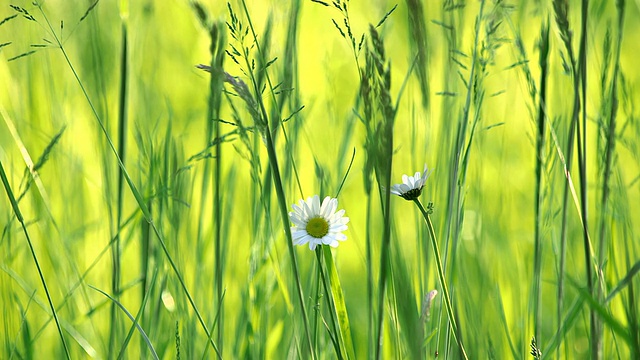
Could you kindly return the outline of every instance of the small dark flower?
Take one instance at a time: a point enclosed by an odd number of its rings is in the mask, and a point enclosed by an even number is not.
[[[425,163],[424,169],[422,173],[418,172],[415,173],[414,176],[407,176],[406,174],[402,176],[403,184],[396,184],[392,186],[390,192],[403,198],[406,200],[411,201],[418,198],[421,194],[423,188],[431,172]]]

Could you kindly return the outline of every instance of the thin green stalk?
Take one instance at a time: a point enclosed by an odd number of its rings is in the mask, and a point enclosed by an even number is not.
[[[301,283],[299,273],[291,231],[288,220],[288,207],[285,196],[277,158],[271,134],[271,131],[264,131],[269,162],[271,166],[273,179],[280,210],[283,227],[285,231],[286,238],[289,255],[291,259],[292,267],[295,280],[298,299],[300,303],[305,331],[306,340],[308,344],[310,355],[313,360],[316,356],[312,341],[308,317]]]
[[[376,28],[371,24],[369,28],[370,46],[367,51],[366,68],[362,69],[360,89],[361,94],[364,98],[365,123],[367,134],[365,145],[369,157],[365,166],[365,186],[367,193],[370,193],[371,183],[368,175],[373,170],[378,186],[383,216],[382,225],[383,229],[380,250],[380,270],[378,286],[378,306],[376,359],[380,359],[382,355],[383,335],[383,326],[385,315],[384,309],[388,275],[390,271],[391,229],[391,209],[390,192],[391,172],[394,152],[393,141],[394,122],[397,111],[391,99],[391,72],[389,63],[385,55],[384,43]],[[400,90],[401,94],[404,83]]]
[[[145,342],[150,352],[153,359],[160,360],[149,338],[143,329],[138,322],[138,318],[134,317],[124,306],[113,297],[105,292],[93,286],[89,285],[89,287],[105,296],[110,300],[117,303],[118,307],[127,315],[132,322],[135,327],[139,332],[142,338]]]
[[[345,300],[337,270],[332,255],[330,246],[322,246],[323,254],[328,274],[333,307],[332,311],[335,311],[338,320],[339,338],[346,354],[348,359],[356,359],[353,342],[351,335],[351,327],[347,313]]]
[[[627,311],[626,309],[629,328],[629,332],[633,341],[631,344],[631,357],[636,358],[640,357],[640,334],[639,329],[640,323],[638,320],[637,302],[633,282],[628,280]],[[635,268],[640,262],[638,262],[632,267],[630,257],[631,253],[628,240],[630,237],[627,233],[624,237],[624,244],[626,268],[631,269]],[[628,215],[628,204],[625,204],[626,209]],[[624,281],[628,278],[626,277],[621,281]],[[610,295],[606,299],[610,299]]]
[[[127,96],[128,98],[127,90],[128,56],[127,25],[126,18],[122,18],[122,36],[121,38],[122,50],[120,61],[120,97],[118,115],[118,152],[124,161],[126,157],[127,127]],[[112,280],[112,293],[116,301],[120,295],[121,269],[121,250],[120,231],[118,230],[115,236],[115,240],[112,246],[112,267],[113,271]],[[118,308],[116,302],[111,302],[111,321],[109,341],[109,358],[113,358],[113,352],[117,347],[117,337],[120,330],[118,324]],[[125,186],[123,173],[121,168],[118,168],[117,198],[116,219],[116,229],[120,228],[122,217],[124,198],[124,190]]]
[[[79,277],[76,283],[71,286],[65,295],[62,300],[58,305],[58,309],[65,307],[67,303],[72,297],[76,289],[85,284],[85,280],[88,275],[93,269],[100,261],[105,254],[110,250],[112,245],[115,240],[114,236],[109,243],[105,245],[101,252],[96,256],[92,262]],[[52,321],[51,317],[44,322],[31,338],[32,343],[36,341],[44,331],[48,325]],[[120,231],[134,219],[136,213],[134,213],[125,221],[122,226],[118,231]]]
[[[591,266],[590,245],[586,215],[586,176],[584,160],[585,153],[581,143],[580,137],[579,122],[581,105],[580,94],[580,83],[581,77],[585,77],[584,84],[586,84],[586,4],[583,2],[582,21],[582,36],[580,48],[580,68],[578,68],[572,46],[572,33],[569,27],[568,12],[568,2],[559,0],[554,0],[553,4],[557,22],[561,37],[566,49],[573,77],[574,98],[571,121],[569,126],[566,153],[565,174],[567,180],[564,185],[562,212],[560,269],[563,271],[565,263],[568,211],[568,201],[569,191],[574,191],[569,175],[571,167],[575,137],[578,136],[578,154],[581,185],[583,193],[582,204],[578,209],[581,217],[583,231],[586,273],[588,290],[589,294],[593,294],[593,282]],[[594,339],[597,335],[595,311],[590,308],[590,331],[592,338],[590,343],[593,357],[598,355],[592,351],[595,349]],[[559,289],[564,286],[564,277],[560,276]],[[586,104],[583,109],[586,114]],[[579,74],[581,68],[584,73]]]
[[[215,261],[214,280],[214,284],[216,291],[216,304],[218,309],[222,308],[223,304],[222,300],[223,290],[223,281],[225,258],[223,248],[223,243],[221,234],[222,224],[222,199],[220,189],[221,181],[222,177],[221,172],[222,147],[219,143],[216,147],[216,157],[214,173],[214,222],[215,226],[214,243],[214,257]],[[219,323],[217,329],[217,341],[222,351],[224,317],[225,311],[220,311]],[[219,122],[216,122],[216,129],[215,134],[220,134]]]
[[[279,124],[284,138],[286,148],[291,149],[290,143],[286,128],[283,125],[281,110],[276,97],[276,91],[266,68],[264,70],[264,74],[274,106],[274,110],[276,110],[277,122],[275,123],[267,124],[268,132],[274,131],[272,137],[275,136],[277,127]],[[265,62],[265,55],[262,50],[249,13],[245,0],[241,1],[254,41],[255,45],[261,61]],[[256,96],[265,120],[268,119],[266,111],[258,84],[254,77],[253,71],[249,71],[253,83]],[[289,158],[300,195],[304,198],[301,184],[295,160],[294,160],[292,151],[288,151]],[[249,62],[248,56],[244,56],[247,63],[247,69],[251,69]]]
[[[315,303],[313,307],[314,311],[312,321],[312,328],[313,332],[312,336],[314,348],[318,348],[319,326],[319,319],[322,319],[320,299],[322,295],[321,291],[321,276],[320,267],[318,267],[316,272],[315,283],[315,293],[314,295]],[[332,342],[336,348],[338,346],[332,341]],[[329,334],[331,339],[333,338],[329,332]]]
[[[222,227],[222,197],[220,192],[222,177],[222,143],[218,143],[215,148],[214,189],[213,197],[214,219],[215,228],[214,241],[215,242],[214,251],[215,266],[214,273],[214,286],[216,290],[216,300],[217,308],[222,310],[224,259],[226,258],[223,250],[222,235],[221,231]],[[213,137],[209,137],[208,141],[218,138],[221,134],[220,125],[220,121],[217,121],[220,112],[223,83],[223,74],[219,71],[212,71],[210,82],[210,99],[207,123],[214,121],[213,132]],[[212,69],[222,69],[225,56],[224,50],[226,47],[225,28],[221,22],[211,27],[210,38],[211,36],[211,65]],[[219,310],[220,315],[217,330],[217,340],[222,352],[223,333],[224,327],[224,316],[225,312]]]
[[[398,309],[398,295],[397,274],[399,271],[394,262],[390,258],[389,263],[390,270],[389,285],[390,298],[389,301],[389,310],[392,326],[397,330],[393,332],[395,344],[392,345],[395,352],[394,359],[402,359],[402,354],[400,332],[405,329],[405,328],[400,326],[400,316]],[[414,296],[406,296],[402,299],[410,299]],[[407,326],[406,329],[415,330],[411,326]],[[413,350],[414,346],[410,346],[409,354]],[[414,311],[412,315],[418,313]],[[415,358],[419,358],[417,355]]]
[[[548,58],[549,51],[549,26],[547,21],[542,27],[541,32],[539,64],[541,69],[540,78],[540,91],[538,105],[537,134],[536,143],[536,167],[535,171],[536,181],[535,185],[534,222],[534,300],[533,304],[534,310],[534,337],[537,339],[542,339],[541,329],[542,309],[540,305],[542,297],[542,238],[541,234],[542,228],[542,212],[541,208],[543,203],[542,188],[543,177],[545,158],[545,130],[546,126],[545,121],[546,118],[545,109],[547,94]],[[561,308],[561,300],[559,300],[558,310],[560,313],[558,319],[560,322]]]
[[[542,23],[538,45],[539,55],[538,64],[540,68],[539,91],[527,62],[528,57],[520,35],[509,17],[507,17],[508,23],[516,37],[515,44],[520,56],[518,60],[523,64],[520,68],[524,74],[528,87],[530,96],[533,101],[537,101],[537,114],[530,114],[537,125],[535,163],[535,178],[534,213],[533,223],[534,229],[534,268],[532,292],[533,301],[533,316],[534,338],[541,339],[541,329],[542,309],[540,305],[542,297],[541,287],[542,283],[542,235],[543,213],[542,209],[544,197],[543,192],[543,185],[544,167],[546,162],[545,149],[547,118],[546,108],[547,100],[548,69],[549,55],[549,21],[547,16]],[[562,319],[563,299],[562,281],[560,279],[557,294],[557,315],[558,327],[560,327]],[[559,278],[564,277],[564,265],[560,265],[558,273]],[[564,264],[564,253],[560,255],[560,263]]]
[[[220,315],[217,330],[217,340],[222,352],[222,347],[225,311],[219,311],[223,306],[222,300],[223,288],[223,277],[225,260],[222,241],[222,210],[223,206],[220,191],[220,186],[222,179],[222,142],[216,142],[214,155],[215,163],[213,171],[213,195],[212,204],[207,203],[211,172],[211,161],[205,161],[200,191],[200,214],[204,214],[206,206],[213,206],[213,219],[208,219],[204,216],[199,216],[197,232],[197,256],[202,256],[205,245],[203,241],[203,231],[208,220],[213,220],[214,228],[214,269],[212,278],[215,291],[214,296]],[[209,96],[207,116],[205,120],[205,146],[209,147],[215,139],[219,139],[221,135],[219,118],[223,92],[224,73],[222,69],[225,57],[225,50],[227,46],[225,32],[226,28],[222,22],[210,25],[205,12],[198,3],[193,3],[203,25],[209,33],[211,43],[209,48],[211,57],[209,69]],[[199,276],[196,276],[196,283],[198,283]]]
[[[579,168],[581,207],[581,212],[583,216],[583,245],[585,257],[585,263],[587,278],[587,284],[589,292],[592,296],[596,295],[593,284],[594,280],[592,272],[592,258],[588,222],[587,169],[587,138],[586,134],[587,116],[587,34],[588,8],[589,0],[581,0],[581,33],[579,53],[579,63],[578,67],[579,73],[575,75],[580,81],[580,85],[582,112],[582,121],[577,122],[578,163]],[[602,326],[597,317],[594,309],[590,307],[590,325],[591,337],[590,341],[591,351],[591,358],[597,360],[602,357]],[[596,272],[595,277],[599,276]]]
[[[317,247],[315,252],[317,261],[318,269],[322,286],[324,290],[325,295],[324,297],[327,303],[327,308],[329,313],[331,329],[334,335],[330,337],[336,339],[334,346],[338,359],[343,359],[347,358],[344,347],[344,341],[339,332],[336,320],[336,315],[334,311],[335,307],[332,296],[333,290],[330,284],[328,286],[323,264],[323,256],[322,254],[324,246]]]
[[[415,53],[417,53],[417,65],[415,69],[417,78],[420,86],[420,90],[422,107],[425,111],[429,109],[429,80],[428,53],[427,41],[428,37],[425,13],[424,8],[428,3],[418,0],[406,0],[408,10],[407,14],[410,33],[410,44]]]
[[[443,292],[443,296],[445,303],[446,309],[452,329],[452,332],[461,352],[462,356],[466,359],[468,358],[460,338],[460,336],[453,312],[449,292],[444,274],[444,271],[433,225],[428,212],[424,208],[420,201],[417,198],[413,200],[419,209],[423,216],[427,225],[437,267],[438,276]]]
[[[562,298],[564,293],[564,288],[565,278],[564,273],[566,266],[567,239],[568,225],[568,212],[569,208],[568,203],[568,199],[570,191],[570,180],[568,179],[564,182],[562,202],[561,222],[560,245],[559,275],[558,284],[558,293],[559,298]],[[572,163],[573,143],[573,126],[570,125],[566,155],[567,153],[565,168],[565,174],[568,174]]]
[[[465,163],[463,154],[466,147],[466,141],[467,130],[471,108],[471,103],[473,90],[473,86],[476,70],[476,63],[478,59],[478,47],[480,40],[480,24],[481,26],[483,16],[485,1],[481,0],[479,12],[476,20],[475,29],[474,47],[471,62],[471,68],[468,79],[466,83],[466,94],[464,107],[462,116],[459,123],[460,127],[458,132],[455,153],[454,170],[455,182],[460,188],[463,184],[462,183],[467,176],[462,175],[467,172],[464,167],[460,169]],[[461,202],[461,192],[456,192],[454,191],[452,196],[457,194],[458,202]]]
[[[97,122],[107,141],[109,148],[113,153],[128,185],[136,201],[146,220],[151,226],[171,267],[175,274],[186,296],[198,319],[200,324],[207,336],[208,341],[214,349],[219,358],[223,358],[218,349],[206,324],[196,305],[176,264],[171,256],[161,233],[155,224],[153,219],[144,199],[128,173],[116,148],[108,132],[104,123],[98,114],[96,109],[70,59],[62,43],[53,28],[40,3],[38,8],[43,16],[58,47],[62,53],[66,62],[73,74],[84,96],[88,103]]]
[[[66,358],[70,360],[71,358],[67,344],[59,321],[58,316],[49,291],[41,268],[31,240],[22,215],[6,175],[2,162],[0,162],[0,179],[1,179],[10,202],[17,219],[21,225],[23,232],[25,236],[42,284],[55,321],[56,325],[64,350]]]
[[[140,265],[139,269],[142,285],[140,289],[140,295],[142,299],[150,290],[150,280],[149,276],[152,265],[155,261],[160,261],[157,258],[157,253],[152,242],[153,234],[153,230],[150,223],[141,221],[140,227],[141,232],[140,245],[140,252],[139,256],[140,260]],[[148,192],[152,192],[153,188],[152,179],[154,179],[156,175],[156,163],[150,160],[149,164],[147,184],[148,182]],[[153,199],[148,194],[147,207],[150,214],[152,214],[157,211],[154,207]],[[141,350],[145,345],[141,342],[140,342]]]
[[[136,328],[141,328],[140,323],[141,318],[143,314],[151,294],[151,290],[155,284],[157,279],[158,269],[155,270],[149,284],[149,291],[145,292],[145,296],[143,298],[138,311],[128,332],[123,343],[120,347],[117,359],[121,360],[125,358],[125,351]],[[153,349],[152,346],[148,348]]]
[[[26,318],[29,311],[31,305],[35,297],[37,290],[34,289],[29,296],[29,300],[26,306],[23,311],[21,304],[20,307],[21,317],[20,322],[20,326],[13,339],[11,340],[5,340],[5,344],[6,346],[12,343],[11,349],[9,351],[9,356],[8,360],[13,360],[14,356],[17,352],[18,342],[18,337],[21,333],[24,334],[28,329],[28,323]],[[33,358],[33,346],[28,346],[25,356],[25,358]],[[25,337],[23,334],[23,339]],[[7,350],[7,347],[4,348]]]
[[[374,313],[373,296],[374,288],[372,262],[373,261],[372,250],[370,224],[371,226],[371,196],[369,192],[367,196],[366,218],[365,222],[366,250],[367,283],[367,310],[368,328],[367,337],[368,341],[367,345],[368,353],[368,358],[371,359],[374,355]]]
[[[608,126],[605,132],[606,136],[604,167],[602,187],[602,196],[600,206],[599,243],[597,257],[598,270],[597,274],[603,274],[605,257],[605,250],[608,236],[606,222],[609,216],[610,177],[612,176],[612,171],[616,140],[616,133],[617,115],[619,102],[618,97],[618,79],[620,68],[620,54],[622,46],[622,39],[624,23],[624,12],[625,4],[624,0],[620,0],[616,2],[618,13],[618,28],[617,47],[614,62],[614,67],[611,86],[609,90],[610,94],[610,109]],[[603,350],[602,347],[602,327],[600,327],[598,332],[600,342],[599,347],[594,349],[598,351],[598,357]],[[603,301],[604,294],[600,289],[600,287],[596,287],[597,301]],[[631,286],[629,296],[633,299],[633,292]]]
[[[610,180],[613,161],[613,154],[615,150],[615,135],[617,112],[619,103],[617,90],[618,82],[619,65],[620,45],[617,50],[615,64],[612,79],[611,88],[609,89],[611,102],[609,112],[609,121],[605,130],[606,136],[604,163],[604,171],[602,175],[603,179],[602,186],[602,195],[600,205],[602,212],[600,217],[599,232],[599,243],[597,256],[597,260],[600,271],[602,271],[607,232],[606,220],[609,219],[608,212],[608,206],[610,194]],[[619,34],[618,43],[621,44],[621,28]]]
[[[450,55],[459,49],[458,36],[455,30],[458,20],[456,17],[457,11],[445,11],[443,15],[447,24],[450,24],[450,28],[444,28],[444,36],[446,39],[446,49],[442,53],[442,58],[443,64],[447,64],[446,71],[443,72],[443,77],[442,81],[449,87],[453,87],[457,85],[459,78],[456,72],[457,68]],[[449,179],[452,179],[447,184],[447,197],[446,210],[447,214],[442,236],[445,241],[444,252],[443,256],[445,260],[444,266],[447,267],[447,263],[449,243],[454,226],[454,215],[455,189],[457,185],[453,180],[457,175],[456,164],[449,166]],[[442,112],[439,132],[440,136],[436,137],[438,142],[435,148],[446,149],[453,149],[457,140],[456,127],[450,125],[450,114],[447,112]],[[436,351],[442,335],[441,329],[443,310],[441,305],[438,310],[437,330],[435,342],[436,346]],[[440,105],[445,109],[457,106],[457,103],[452,96],[444,96]],[[453,152],[449,154],[441,153],[439,162],[449,163],[453,164],[454,158]]]
[[[263,134],[266,141],[266,145],[268,157],[277,197],[281,214],[281,218],[286,237],[289,255],[291,259],[296,285],[298,297],[300,304],[302,313],[306,339],[308,345],[311,358],[315,360],[316,355],[311,337],[310,326],[302,289],[294,246],[288,218],[288,207],[284,190],[271,129],[269,126],[268,116],[262,99],[261,92],[258,88],[252,71],[249,71],[262,118],[265,122],[265,129]],[[246,1],[242,0],[242,4],[258,52],[262,57],[262,52],[245,2]],[[269,76],[267,71],[265,74],[276,109],[277,103],[274,90]],[[283,134],[287,143],[288,141],[284,127],[282,127]],[[248,61],[246,55],[244,60]],[[302,190],[299,184],[301,194]],[[292,158],[292,163],[295,163]]]
[[[380,360],[382,356],[383,332],[384,306],[384,302],[387,284],[387,279],[390,265],[389,263],[390,241],[391,236],[390,215],[390,174],[391,164],[389,164],[388,168],[389,170],[387,175],[382,178],[386,179],[385,190],[382,194],[385,206],[383,208],[383,234],[381,247],[380,262],[379,292],[378,301],[377,343],[376,352],[376,360]]]
[[[471,139],[467,140],[467,131],[471,109],[471,104],[479,55],[480,33],[481,25],[483,18],[485,1],[481,0],[478,15],[475,22],[473,47],[472,56],[470,60],[471,66],[468,79],[466,81],[466,92],[465,101],[462,113],[459,120],[451,161],[453,165],[451,172],[451,180],[449,184],[449,190],[447,207],[448,219],[448,225],[446,231],[445,243],[444,264],[446,269],[448,258],[455,260],[458,241],[462,227],[462,218],[464,198],[464,189],[466,178],[467,156],[465,156],[465,148],[470,150]],[[452,271],[456,269],[455,264],[451,266]],[[451,247],[451,256],[447,253]],[[474,121],[474,129],[477,120]]]

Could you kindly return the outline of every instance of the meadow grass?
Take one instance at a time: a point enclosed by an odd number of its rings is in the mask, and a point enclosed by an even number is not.
[[[640,43],[639,3],[556,0],[546,3],[521,0],[368,2],[345,0],[196,2],[52,1],[42,2],[15,1],[0,10],[0,177],[2,181],[0,256],[1,358],[144,358],[353,359],[458,358],[462,359],[637,358],[640,354],[639,286],[640,126],[635,102],[640,75],[634,62]],[[292,204],[315,195],[335,197],[350,221],[338,248],[295,246],[291,218]],[[394,186],[426,165],[432,170],[423,188],[403,197],[394,195]]]

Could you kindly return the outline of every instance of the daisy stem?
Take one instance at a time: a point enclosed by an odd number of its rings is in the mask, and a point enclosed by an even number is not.
[[[343,291],[337,271],[332,255],[331,248],[328,246],[322,245],[322,251],[324,256],[324,260],[330,287],[332,303],[334,308],[329,310],[336,313],[339,332],[337,336],[344,352],[346,352],[346,358],[351,359],[357,359],[351,334],[351,327],[346,307],[346,304]]]
[[[468,359],[461,340],[459,337],[457,326],[453,313],[450,297],[444,274],[440,253],[437,242],[434,228],[428,212],[424,208],[420,201],[417,198],[413,200],[421,212],[427,225],[436,261],[438,275],[444,296],[445,305],[455,339],[459,347],[464,359]]]
[[[335,342],[335,349],[338,359],[344,359],[346,356],[340,340],[342,339],[338,330],[336,326],[336,316],[334,312],[335,306],[332,300],[333,289],[330,283],[327,285],[327,277],[324,270],[323,263],[323,250],[324,246],[320,245],[315,250],[316,254],[319,273],[322,281],[322,285],[324,289],[325,293],[325,299],[327,303],[328,311],[329,312],[332,330],[334,332]]]

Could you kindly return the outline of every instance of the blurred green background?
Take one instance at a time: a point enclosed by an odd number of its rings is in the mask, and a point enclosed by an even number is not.
[[[236,132],[224,139],[220,158],[192,158],[205,149],[213,155],[215,147],[207,147],[208,108],[210,100],[210,75],[194,66],[211,63],[209,25],[230,20],[227,3],[204,1],[200,5],[209,16],[204,25],[189,1],[45,1],[38,5],[18,0],[11,2],[34,18],[5,4],[0,11],[0,75],[0,159],[16,197],[24,192],[19,204],[73,358],[112,358],[122,350],[127,359],[150,356],[137,331],[123,349],[131,323],[119,309],[112,323],[112,301],[88,286],[110,293],[135,316],[149,293],[139,321],[161,358],[175,358],[177,333],[181,358],[214,358],[214,353],[136,201],[125,185],[121,207],[118,201],[118,163],[95,119],[99,116],[117,147],[122,74],[126,67],[126,144],[123,163],[145,200],[179,270],[225,358],[299,358],[303,332],[283,228],[273,189],[266,151],[259,134],[249,131],[246,145]],[[484,1],[469,119],[468,156],[458,206],[449,204],[455,183],[455,139],[465,108],[480,2],[416,1],[353,1],[348,2],[349,27],[357,40],[397,5],[379,29],[391,67],[391,99],[399,98],[395,121],[392,184],[428,165],[434,170],[423,192],[422,201],[435,203],[433,218],[446,265],[461,337],[471,359],[528,358],[533,329],[535,226],[541,225],[541,319],[539,344],[545,357],[584,358],[589,357],[589,304],[577,289],[586,286],[584,244],[577,200],[583,187],[575,154],[571,174],[577,197],[563,204],[563,164],[574,99],[573,77],[551,2],[529,1]],[[266,69],[274,85],[292,76],[282,113],[288,140],[277,130],[276,143],[288,204],[314,194],[335,195],[355,150],[353,165],[338,198],[350,221],[346,240],[334,252],[358,358],[370,357],[367,318],[367,220],[370,215],[374,279],[378,277],[382,215],[376,189],[369,200],[363,182],[365,128],[360,120],[359,66],[364,66],[368,35],[356,62],[350,41],[341,35],[332,19],[344,29],[344,13],[313,1],[246,1],[246,6],[266,60],[277,59]],[[633,288],[639,285],[632,266],[640,260],[638,213],[640,209],[640,127],[638,120],[640,29],[640,2],[626,2],[620,43],[616,1],[591,1],[587,25],[586,160],[587,217],[594,255],[603,241],[602,272],[597,280],[607,295],[622,281],[623,289],[604,306],[603,358],[632,358],[640,341]],[[0,199],[0,312],[3,343],[0,358],[65,357],[26,239],[5,194]],[[414,205],[399,198],[392,199],[392,277],[387,296],[383,358],[408,358],[415,338],[405,317],[419,318],[423,295],[432,289],[440,289],[424,223]],[[544,148],[540,222],[535,219],[537,97],[529,79],[540,86],[539,48],[541,26],[550,23],[549,64],[546,101],[547,133]],[[446,317],[439,293],[425,327],[424,354],[457,357],[454,341],[447,337]],[[308,311],[316,312],[316,258],[305,246],[296,250]],[[233,103],[245,127],[254,126],[251,118],[229,85],[222,101],[220,135],[236,131]],[[563,209],[567,212],[565,287],[560,320],[557,316]],[[614,91],[618,107],[611,174],[603,172]],[[112,294],[112,238],[120,238],[120,294]],[[568,2],[574,54],[579,54],[580,1]],[[316,346],[319,358],[337,357],[321,322]],[[224,71],[249,83],[245,68],[225,57]],[[212,170],[219,163],[221,198],[214,202]],[[241,2],[229,4],[245,26],[249,23]],[[220,208],[222,245],[216,249],[216,208]],[[610,201],[602,208],[603,179],[610,178]],[[620,47],[618,83],[612,90],[615,52]],[[222,309],[215,273],[222,266]],[[243,44],[259,59],[250,34]],[[70,59],[68,64],[53,35],[52,28]],[[417,23],[422,23],[422,41],[415,36]],[[628,339],[611,329],[619,323]],[[262,94],[273,110],[268,87]],[[128,54],[123,57],[125,23]],[[294,161],[300,179],[299,189],[292,167]],[[600,224],[606,224],[606,236],[600,237]],[[227,34],[227,41],[238,48],[238,42]]]

